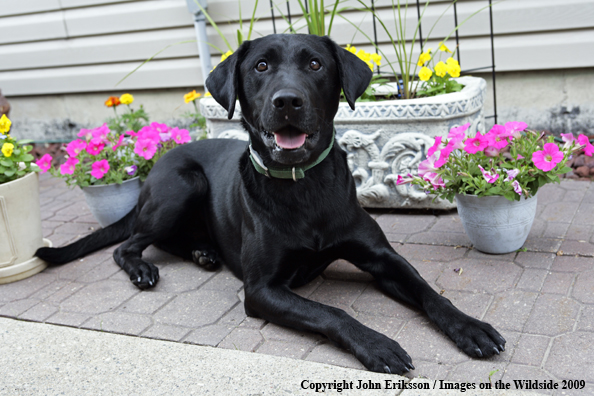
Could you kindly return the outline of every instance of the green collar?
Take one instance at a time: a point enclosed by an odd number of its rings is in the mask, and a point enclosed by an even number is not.
[[[279,168],[266,167],[258,153],[252,148],[251,142],[249,143],[250,159],[256,171],[270,178],[289,179],[296,181],[305,177],[305,172],[322,162],[330,152],[334,144],[335,130],[333,130],[331,142],[329,146],[321,154],[315,162],[305,167],[277,167]]]

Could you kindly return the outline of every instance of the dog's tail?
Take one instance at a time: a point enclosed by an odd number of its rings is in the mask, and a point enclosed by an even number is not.
[[[58,265],[67,263],[103,248],[125,240],[131,235],[132,231],[137,215],[135,206],[128,214],[118,221],[104,228],[102,228],[83,238],[67,246],[56,248],[43,247],[37,250],[35,255],[50,264]]]

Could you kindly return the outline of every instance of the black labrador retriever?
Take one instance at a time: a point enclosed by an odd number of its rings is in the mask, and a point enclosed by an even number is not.
[[[308,35],[273,35],[243,43],[237,51],[214,69],[205,83],[212,95],[232,117],[237,97],[241,105],[243,126],[249,132],[250,144],[237,140],[215,139],[190,143],[169,152],[155,165],[144,184],[138,204],[125,218],[66,247],[38,249],[37,256],[51,263],[64,263],[103,247],[126,240],[114,253],[114,259],[140,289],[153,287],[159,279],[157,266],[142,259],[142,251],[151,244],[214,271],[223,261],[245,285],[245,313],[280,325],[320,333],[353,353],[371,371],[401,374],[414,368],[409,355],[393,340],[363,325],[342,310],[303,298],[290,290],[316,278],[334,260],[341,258],[372,274],[387,294],[420,309],[467,354],[474,357],[489,357],[504,350],[505,340],[492,326],[462,313],[447,299],[435,292],[409,263],[394,251],[376,222],[362,209],[357,200],[355,183],[348,168],[345,153],[334,140],[333,119],[337,111],[342,89],[351,108],[368,85],[372,74],[366,64],[328,38]]]

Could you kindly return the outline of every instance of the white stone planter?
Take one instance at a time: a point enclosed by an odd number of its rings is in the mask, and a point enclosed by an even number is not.
[[[465,86],[460,92],[433,97],[407,100],[392,100],[372,102],[357,102],[355,111],[351,110],[347,103],[341,103],[335,119],[338,143],[348,154],[349,166],[357,183],[357,192],[359,200],[363,206],[371,208],[419,208],[449,209],[456,206],[446,200],[434,200],[416,187],[408,185],[396,186],[395,182],[399,174],[416,173],[419,163],[424,159],[436,136],[446,136],[451,128],[471,122],[467,134],[473,135],[477,131],[484,133],[485,128],[483,107],[486,94],[486,83],[484,79],[472,77],[461,77],[456,80]],[[238,103],[232,120],[227,120],[227,112],[210,97],[200,100],[201,113],[206,117],[209,137],[233,138],[247,140],[247,134],[238,123],[241,117]]]
[[[51,241],[42,238],[42,229],[41,225],[38,177],[37,173],[32,173],[11,182],[0,184],[0,284],[9,283],[29,277],[45,269],[48,264],[33,255],[39,247],[51,247]]]
[[[535,217],[537,205],[537,196],[526,199],[522,197],[520,201],[510,201],[502,196],[494,196],[478,197],[474,195],[463,195],[457,194],[456,199],[458,206],[458,213],[467,235],[475,248],[485,253],[502,254],[513,252],[521,248],[525,242],[528,236]]]

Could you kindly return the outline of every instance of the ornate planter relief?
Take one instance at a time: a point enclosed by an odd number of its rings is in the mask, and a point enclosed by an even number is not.
[[[347,153],[349,166],[358,186],[357,193],[363,207],[378,208],[420,208],[449,209],[455,207],[453,203],[428,197],[421,191],[410,186],[396,186],[397,175],[415,174],[419,163],[424,159],[436,136],[446,136],[451,128],[470,122],[471,125],[467,133],[471,135],[478,131],[485,132],[483,105],[486,93],[486,81],[480,78],[470,77],[462,77],[457,80],[465,86],[461,92],[434,97],[408,100],[393,100],[377,102],[358,102],[354,111],[345,103],[341,103],[335,119],[336,137],[338,143]],[[232,120],[227,120],[227,112],[212,99],[208,98],[200,100],[201,112],[207,119],[208,137],[222,137],[248,140],[247,134],[239,127],[240,114],[237,110]]]

